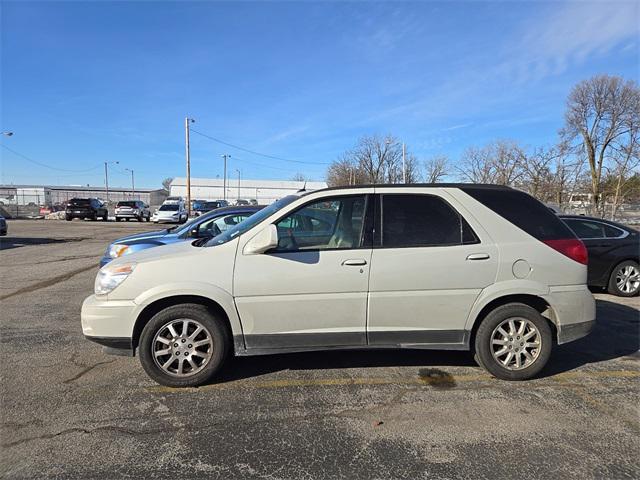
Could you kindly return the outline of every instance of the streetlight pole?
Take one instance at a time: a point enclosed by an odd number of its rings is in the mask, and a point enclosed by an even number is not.
[[[195,123],[195,120],[185,116],[185,133],[186,155],[186,180],[187,186],[187,215],[190,216],[191,214],[191,192],[190,169],[190,153],[189,130],[189,123]]]
[[[227,159],[232,157],[230,156],[232,155],[224,154],[220,156],[224,159],[223,185],[223,199],[226,200],[226,195],[227,175]]]
[[[241,199],[240,198],[241,177],[241,171],[238,169],[236,169],[236,170],[238,174],[238,187],[237,200]]]
[[[104,161],[105,175],[105,183],[106,199],[107,205],[109,202],[109,195],[108,176],[108,164],[119,164],[119,161],[111,162]]]
[[[406,171],[405,152],[405,144],[406,143],[402,142],[402,158],[403,178],[403,184],[405,184],[407,183],[406,178]]]
[[[133,169],[125,168],[126,171],[130,171],[131,172],[132,190],[132,198],[136,197],[135,196],[134,176],[134,171]]]

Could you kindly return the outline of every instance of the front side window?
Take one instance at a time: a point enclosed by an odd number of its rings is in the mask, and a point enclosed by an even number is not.
[[[239,223],[248,218],[249,214],[233,214],[215,218],[198,225],[198,236],[215,236],[225,232]]]
[[[463,217],[446,202],[437,196],[429,195],[397,194],[384,194],[382,198],[382,246],[388,248],[418,247],[431,246],[446,246],[478,243],[478,238]]]
[[[361,247],[362,231],[366,200],[366,196],[348,196],[325,199],[308,204],[277,222],[276,226],[278,231],[279,244],[276,251],[324,250],[335,249],[352,249]]]

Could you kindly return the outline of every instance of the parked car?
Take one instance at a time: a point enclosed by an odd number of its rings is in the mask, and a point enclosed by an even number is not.
[[[203,215],[203,214],[216,209],[228,206],[223,204],[219,201],[203,201],[198,203],[194,209],[195,216]]]
[[[183,202],[171,202],[169,203],[165,201],[153,214],[152,219],[154,223],[162,223],[166,222],[171,223],[183,223],[187,221],[188,217],[188,213]]]
[[[0,236],[6,236],[8,232],[8,228],[7,223],[4,217],[0,215]]]
[[[239,205],[237,206],[244,205],[250,205],[250,202],[248,200],[244,199],[237,199],[235,203],[235,205]]]
[[[210,238],[225,231],[248,218],[263,207],[226,207],[195,218],[183,225],[161,230],[141,233],[120,238],[111,243],[107,248],[100,262],[101,267],[117,258],[154,247],[180,242],[203,238]]]
[[[524,380],[537,375],[550,358],[553,344],[564,344],[589,334],[595,322],[595,301],[587,287],[587,254],[585,246],[561,220],[533,197],[508,187],[444,184],[432,185],[347,187],[306,192],[283,198],[208,241],[184,242],[119,258],[99,270],[95,283],[95,293],[83,302],[81,318],[85,337],[109,347],[111,353],[138,354],[146,374],[161,384],[177,387],[194,386],[209,381],[219,372],[228,354],[240,356],[327,349],[402,348],[473,350],[478,363],[499,379]],[[331,229],[312,220],[296,230],[297,219],[320,215],[331,220]]]
[[[561,219],[566,223],[585,244],[589,254],[588,277],[588,286],[606,288],[609,293],[619,296],[629,297],[638,295],[640,291],[640,232],[630,227],[617,223],[597,218],[582,216],[560,215]]]
[[[148,205],[142,201],[138,200],[134,200],[132,201],[121,201],[117,203],[115,210],[115,220],[119,221],[123,219],[127,220],[132,219],[136,219],[141,223],[143,220],[150,221],[151,214]]]
[[[65,219],[70,222],[73,218],[90,219],[96,221],[99,217],[104,221],[108,221],[108,210],[101,200],[95,198],[74,198],[67,202],[65,212]]]

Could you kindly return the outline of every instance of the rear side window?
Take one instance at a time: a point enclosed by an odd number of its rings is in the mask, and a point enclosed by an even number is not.
[[[384,194],[382,198],[382,246],[388,248],[461,245],[471,243],[478,243],[478,238],[463,217],[446,202],[437,196],[429,195],[393,194]]]
[[[573,232],[551,211],[543,204],[526,193],[516,190],[492,188],[462,187],[463,191],[519,228],[540,241],[575,238]]]

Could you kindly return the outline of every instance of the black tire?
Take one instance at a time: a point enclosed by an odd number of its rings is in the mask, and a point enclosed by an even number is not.
[[[227,356],[231,349],[230,335],[222,321],[209,311],[205,306],[197,304],[179,304],[164,309],[157,313],[145,326],[142,332],[139,343],[140,361],[145,371],[153,380],[162,385],[172,387],[195,387],[209,382],[221,369]],[[164,371],[156,363],[153,357],[153,343],[155,335],[169,322],[178,319],[189,319],[199,322],[209,333],[213,342],[213,350],[211,358],[200,371],[188,376],[176,376]]]
[[[613,269],[609,281],[608,285],[607,290],[610,294],[623,297],[630,297],[637,296],[640,292],[640,284],[634,288],[632,288],[628,291],[621,290],[616,282],[617,276],[619,271],[630,267],[635,269],[636,272],[640,270],[640,268],[637,262],[631,260],[627,260],[618,264]]]
[[[128,222],[129,220],[129,218],[127,217],[125,217],[125,221]]]
[[[120,222],[121,218],[119,217],[115,217],[115,221],[118,222]]]
[[[72,217],[66,216],[65,219],[67,221],[72,221]]]
[[[104,222],[108,221],[108,213],[105,213],[102,218],[102,219]]]
[[[97,214],[98,213],[94,212],[91,217],[90,219],[93,221],[97,221],[98,217],[97,218]]]
[[[477,363],[494,376],[504,380],[522,381],[532,378],[540,372],[550,358],[553,341],[552,331],[548,321],[535,309],[525,304],[517,303],[511,303],[499,307],[489,313],[482,321],[476,333],[475,342],[475,354],[478,358]],[[492,336],[495,330],[505,321],[512,318],[520,318],[528,320],[534,325],[538,332],[541,344],[535,360],[528,366],[518,370],[512,370],[505,367],[502,363],[495,359],[492,353]]]
[[[146,216],[146,222],[150,222],[150,214]]]
[[[143,220],[143,216],[138,216],[137,218],[138,222],[142,222]]]

